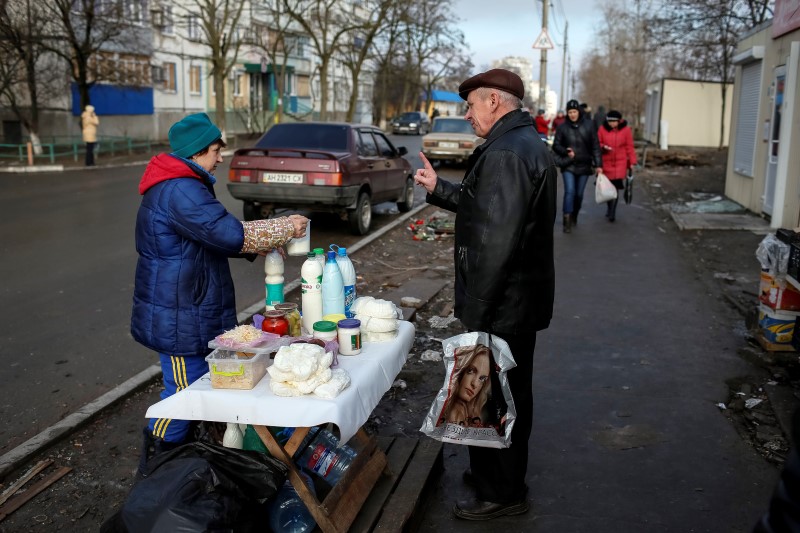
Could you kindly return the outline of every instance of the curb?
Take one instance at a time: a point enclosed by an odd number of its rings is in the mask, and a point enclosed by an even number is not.
[[[145,165],[149,163],[152,157],[141,160],[125,162],[104,164],[100,164],[89,167],[83,166],[43,165],[12,167],[0,167],[0,173],[26,173],[49,172],[86,171],[93,171],[103,169]],[[228,157],[233,155],[236,150],[228,149],[221,152],[221,156]]]
[[[63,165],[35,165],[33,166],[9,167],[0,167],[0,172],[5,173],[26,173],[49,172],[53,172],[64,171],[65,169]]]
[[[43,449],[89,421],[106,408],[111,406],[157,378],[161,373],[160,365],[152,365],[113,389],[38,434],[0,457],[0,479],[4,478],[7,474],[14,470],[22,463]]]

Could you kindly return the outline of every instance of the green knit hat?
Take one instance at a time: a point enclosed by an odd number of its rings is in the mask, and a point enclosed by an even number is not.
[[[206,113],[197,113],[189,115],[172,125],[168,133],[170,145],[175,155],[185,158],[189,158],[194,155],[203,150],[221,138],[221,131],[211,121]]]

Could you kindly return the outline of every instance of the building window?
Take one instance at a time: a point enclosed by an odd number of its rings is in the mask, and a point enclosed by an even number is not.
[[[146,0],[124,0],[123,4],[125,17],[128,22],[138,24],[146,22],[147,14],[147,5]]]
[[[189,69],[189,90],[190,94],[201,94],[201,67],[192,65]]]
[[[302,75],[298,74],[296,77],[296,95],[299,97],[311,97],[310,88],[310,76],[306,75]]]
[[[171,35],[175,34],[174,33],[174,28],[173,11],[171,5],[163,5],[163,33]]]
[[[187,33],[188,39],[195,41],[200,41],[200,25],[199,18],[195,16],[189,16],[187,20]]]
[[[163,63],[164,77],[164,90],[173,92],[177,91],[176,63]]]
[[[231,78],[232,96],[242,96],[241,89],[241,76],[239,71],[233,70],[231,72]]]

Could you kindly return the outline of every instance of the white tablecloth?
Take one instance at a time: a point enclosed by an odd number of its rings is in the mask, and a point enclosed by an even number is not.
[[[212,389],[208,373],[186,389],[153,405],[147,410],[146,417],[212,421],[287,427],[306,427],[332,422],[339,427],[342,442],[347,442],[366,421],[384,394],[391,386],[406,360],[414,341],[415,327],[407,321],[400,321],[399,336],[390,342],[364,344],[361,354],[353,356],[338,355],[339,366],[350,374],[352,384],[335,399],[327,400],[311,395],[287,398],[274,395],[269,387],[269,373],[251,390]]]

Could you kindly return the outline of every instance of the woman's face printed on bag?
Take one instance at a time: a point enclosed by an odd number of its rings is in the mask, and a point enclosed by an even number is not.
[[[465,402],[469,402],[475,398],[489,378],[489,357],[487,352],[482,352],[477,354],[469,366],[463,372],[458,394],[459,399]]]

